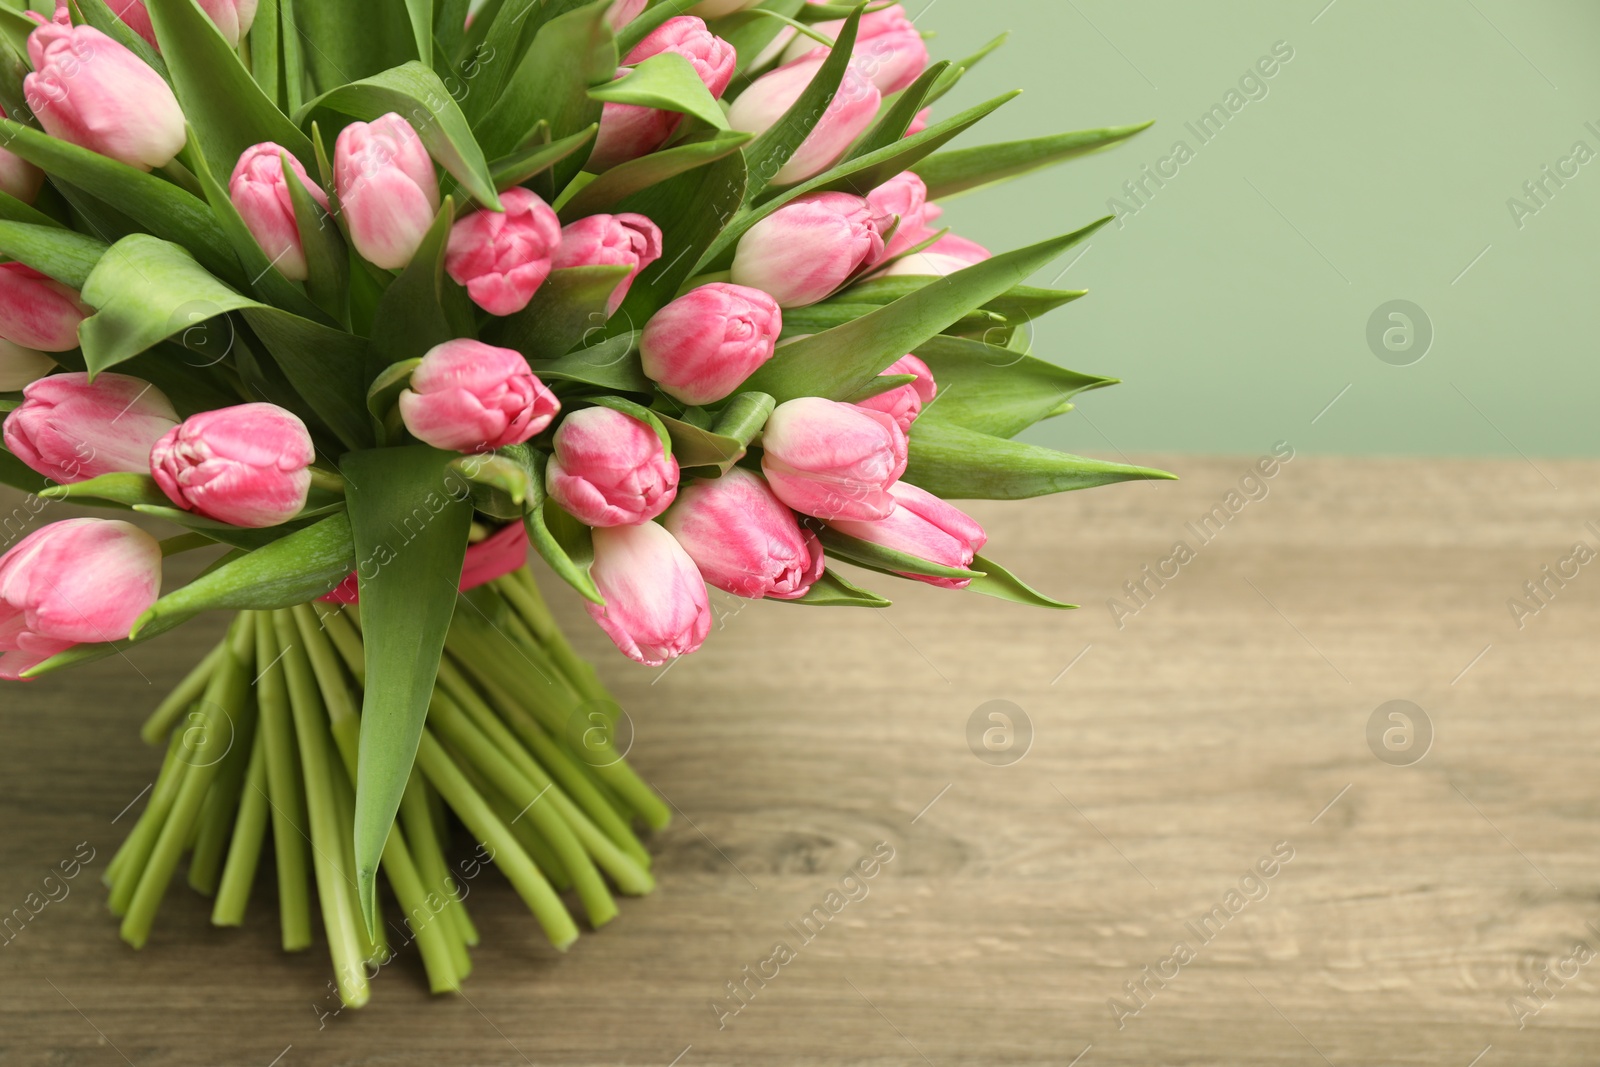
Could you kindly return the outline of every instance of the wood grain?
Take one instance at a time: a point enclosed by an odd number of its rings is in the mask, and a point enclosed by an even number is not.
[[[464,997],[429,998],[412,955],[387,968],[367,1009],[328,1017],[326,954],[278,952],[269,878],[261,882],[244,929],[212,930],[206,902],[176,885],[143,952],[121,945],[96,883],[159,761],[134,735],[142,716],[220,630],[213,619],[65,678],[0,691],[0,908],[18,906],[81,841],[97,850],[90,868],[0,951],[0,1064],[746,1064],[1441,1064],[1593,1064],[1600,1056],[1600,963],[1590,962],[1519,1025],[1508,1004],[1581,942],[1600,950],[1600,802],[1594,785],[1600,561],[1584,566],[1519,628],[1506,603],[1581,541],[1600,549],[1600,463],[1293,459],[1204,546],[1184,526],[1226,499],[1256,458],[1153,457],[1185,479],[972,509],[992,532],[990,554],[1045,590],[1078,599],[1084,610],[1056,614],[895,581],[896,607],[878,614],[716,601],[724,616],[704,651],[660,673],[622,663],[562,589],[550,591],[585,652],[598,658],[637,730],[631,758],[680,813],[653,842],[661,888],[559,957],[493,870],[475,881],[468,902],[484,936]],[[1436,734],[1425,758],[1409,767],[1380,762],[1365,737],[1374,709],[1393,698],[1419,704]],[[985,764],[968,748],[968,718],[989,700],[1013,701],[1032,724],[1032,748],[1009,767]],[[1105,603],[1182,538],[1195,554],[1120,630]],[[792,927],[881,842],[894,854],[806,944]],[[1194,956],[1118,1025],[1109,1004],[1182,941]],[[725,989],[770,958],[778,941],[793,953],[734,1016]],[[1258,896],[1230,914],[1227,895],[1276,847],[1294,857],[1248,888]],[[1220,904],[1229,920],[1207,944],[1188,927]]]

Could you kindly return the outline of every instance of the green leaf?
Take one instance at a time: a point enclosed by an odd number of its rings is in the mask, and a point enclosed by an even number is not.
[[[638,352],[639,330],[613,336],[576,349],[563,356],[548,360],[530,360],[530,366],[541,379],[578,383],[610,390],[638,393],[650,393],[655,386],[644,374]]]
[[[121,210],[148,229],[150,233],[185,247],[212,273],[242,285],[246,280],[225,234],[205,203],[169,182],[112,159],[46,135],[10,119],[0,118],[0,141],[7,149],[59,178]]]
[[[63,224],[34,207],[19,200],[0,190],[0,219],[25,224],[66,229]]]
[[[330,591],[356,569],[357,560],[349,515],[339,512],[249,552],[157,600],[133,625],[134,637],[154,636],[206,611],[286,608],[316,599]]]
[[[839,299],[800,308],[786,309],[783,313],[783,337],[787,339],[802,334],[814,334],[844,324],[871,312],[888,301],[864,302],[860,303],[846,302],[850,294],[847,290]],[[958,333],[981,332],[1007,326],[1005,316],[980,309],[964,316],[946,328],[945,333]],[[929,278],[918,278],[919,283],[926,284]],[[921,286],[908,287],[908,293]]]
[[[22,222],[0,221],[0,256],[21,262],[74,289],[81,289],[108,246],[98,239],[53,225],[39,225]]]
[[[503,191],[522,184],[543,173],[584,147],[595,137],[599,124],[591,124],[575,133],[552,142],[535,144],[491,162],[491,175],[497,189]]]
[[[1118,144],[1152,125],[1152,120],[1143,123],[1107,128],[1086,130],[1018,141],[954,150],[937,154],[911,167],[927,184],[929,199],[943,198],[1025,174]]]
[[[698,468],[715,468],[719,474],[724,472],[746,454],[745,443],[733,437],[698,427],[679,419],[657,413],[657,417],[666,429],[671,441],[671,450],[683,471]]]
[[[1032,606],[1060,609],[1076,609],[1077,605],[1056,600],[1041,594],[1002,567],[979,555],[974,555],[974,567],[980,567],[985,575],[975,578],[964,588],[968,591]]]
[[[965,315],[1008,290],[1109,221],[1109,216],[1078,231],[988,259],[932,282],[856,320],[784,346],[741,387],[771,393],[780,403],[801,396],[823,396],[837,399],[851,395],[900,356],[916,348]]]
[[[743,445],[748,445],[762,429],[776,405],[774,398],[762,392],[741,392],[729,398],[715,420],[713,430],[719,435],[731,438]]]
[[[1139,479],[1170,479],[1174,476],[1159,470],[1086,458],[986,434],[947,422],[918,420],[913,426],[909,441],[909,461],[904,480],[946,499],[1020,499]]]
[[[917,347],[915,354],[927,363],[940,390],[934,402],[924,407],[920,418],[947,422],[995,436],[1009,438],[1041,420],[1071,410],[1071,398],[1084,391],[1115,384],[1117,380],[1081,374],[1005,348],[969,339],[939,336]]]
[[[374,375],[391,364],[422,356],[433,347],[462,335],[454,327],[446,305],[447,284],[444,271],[444,257],[454,216],[454,204],[446,197],[439,212],[410,263],[386,290],[380,300],[372,332],[369,374]]]
[[[347,448],[365,447],[373,443],[372,430],[364,410],[368,342],[361,337],[270,308],[246,309],[243,315],[295,389]]]
[[[564,268],[552,270],[524,310],[492,323],[486,330],[486,340],[500,346],[516,349],[532,362],[559,359],[581,343],[587,346],[604,338],[607,317],[605,309],[612,293],[632,269],[624,264]]]
[[[616,46],[605,17],[611,0],[599,0],[545,21],[490,108],[472,127],[491,159],[513,152],[541,119],[547,122],[553,137],[561,139],[599,121],[602,103],[589,97],[589,90],[613,80],[617,62]],[[582,165],[575,155],[562,161],[557,170],[558,188]]]
[[[261,0],[248,37],[252,76],[265,96],[276,106],[282,109],[281,27],[278,0]]]
[[[279,11],[281,27],[280,38],[283,59],[284,85],[283,110],[291,116],[297,113],[303,104],[305,89],[310,77],[305,65],[301,31],[296,13],[297,0],[279,0]]]
[[[735,132],[719,135],[708,140],[685,143],[618,164],[598,176],[562,206],[559,213],[563,222],[606,211],[619,201],[674,177],[711,163],[737,151],[753,137],[749,133]]]
[[[967,73],[983,59],[1006,43],[1010,35],[1010,31],[1005,31],[985,44],[972,54],[958,61],[941,76],[924,102],[924,106],[931,105],[951,90],[961,79]]]
[[[112,472],[72,484],[55,485],[38,493],[44,499],[91,499],[102,500],[130,507],[142,504],[169,507],[171,502],[150,475],[127,472]]]
[[[734,48],[737,56],[737,74],[730,90],[742,90],[750,83],[752,64],[784,29],[786,25],[766,12],[794,18],[807,6],[803,0],[766,0],[757,7],[714,20],[714,33]],[[671,4],[660,4],[650,8],[623,31],[624,45],[622,49],[624,56],[655,25],[640,29],[638,38],[630,40],[638,24],[645,23],[662,8],[669,8],[659,19],[653,20],[658,24],[671,14]],[[685,3],[682,7],[693,6]]]
[[[792,599],[774,599],[775,603],[836,607],[851,607],[884,608],[891,606],[891,601],[858,586],[844,578],[832,569],[828,569],[811,587],[803,597]]]
[[[719,130],[728,130],[727,117],[688,59],[676,53],[668,51],[659,53],[640,62],[621,78],[589,90],[590,99],[606,102],[633,105],[690,115]]]
[[[103,0],[71,0],[75,15],[74,23],[91,25],[131,51],[170,83],[173,79],[160,53],[119,18]],[[26,55],[25,47],[20,53]]]
[[[376,923],[376,873],[415,757],[457,595],[472,516],[470,500],[451,489],[458,477],[447,470],[455,455],[423,446],[353,452],[343,458],[357,566],[367,679],[362,710],[355,809],[355,857],[359,896],[369,931]]]
[[[433,0],[405,0],[418,57],[421,63],[432,68],[433,17]]]
[[[1088,290],[1058,290],[1018,285],[983,305],[984,310],[997,313],[1014,324],[1036,319],[1053,310],[1086,295]],[[868,280],[849,286],[830,302],[797,311],[808,311],[836,302],[885,305],[935,281],[935,276],[902,275]],[[786,313],[786,325],[790,316]]]
[[[410,16],[403,0],[363,0],[359,3],[298,0],[293,6],[292,17],[299,30],[285,33],[285,38],[306,41],[306,69],[319,92],[367,78],[418,58]],[[291,11],[285,4],[286,26]]]
[[[918,575],[956,579],[962,579],[980,576],[983,572],[943,565],[882,545],[856,538],[826,526],[817,533],[828,555],[839,557],[859,566],[897,576]]]
[[[931,65],[909,86],[898,94],[896,100],[884,110],[876,123],[850,150],[845,157],[845,162],[896,144],[903,139],[935,84],[950,66],[949,61],[941,61]]]
[[[731,154],[707,166],[672,178],[630,197],[618,204],[615,210],[641,213],[659,225],[663,236],[663,257],[638,274],[620,311],[629,329],[641,328],[657,310],[672,300],[742,202],[746,177],[744,153]]]
[[[210,165],[218,173],[230,174],[242,151],[260,142],[274,141],[304,161],[311,159],[312,148],[308,140],[263,92],[212,21],[192,0],[146,0],[146,5],[171,76],[176,95]]]
[[[519,454],[528,471],[528,493],[525,503],[524,523],[530,542],[555,573],[586,599],[598,605],[605,603],[590,574],[594,558],[591,532],[588,528],[545,496],[545,472],[547,461],[545,454],[533,449],[524,449]]]
[[[858,8],[850,15],[837,35],[835,45],[806,88],[781,118],[744,149],[748,175],[745,193],[746,202],[751,201],[765,189],[810,134],[829,106],[838,90],[850,60],[858,32],[862,9]]]
[[[291,167],[285,166],[283,171],[307,265],[306,291],[311,301],[337,321],[346,317],[349,280],[349,252],[335,222],[317,201]]]
[[[453,97],[432,69],[414,60],[348,84],[344,84],[306,103],[296,114],[295,121],[304,128],[317,115],[343,116],[347,119],[368,122],[391,111],[401,114],[416,130],[431,156],[479,203],[498,211],[501,206],[484,152]],[[335,119],[325,127],[331,135],[346,124]],[[488,152],[492,155],[501,155],[515,145]]]

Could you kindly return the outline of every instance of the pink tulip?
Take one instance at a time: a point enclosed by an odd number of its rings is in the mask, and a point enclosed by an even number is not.
[[[798,183],[816,175],[829,168],[874,120],[881,105],[881,92],[852,60],[832,100],[808,136],[779,170],[768,176],[772,183],[781,185]],[[777,123],[801,95],[822,65],[822,59],[808,58],[767,73],[752,83],[734,102],[727,117],[732,130],[762,133]]]
[[[561,225],[555,213],[536,193],[518,186],[501,194],[503,213],[480,208],[455,223],[448,241],[445,264],[447,272],[458,283],[466,287],[472,300],[491,315],[506,316],[523,310],[546,279],[562,237]]]
[[[909,87],[928,65],[929,56],[923,40],[901,5],[897,5],[866,14],[860,21],[852,56],[862,70],[885,95]],[[818,60],[826,57],[828,49],[809,37],[799,36],[790,44],[783,57],[785,64],[804,59]],[[830,38],[836,37],[844,25],[844,20],[831,20],[815,24],[812,28]]]
[[[883,233],[890,222],[864,198],[841,192],[820,192],[797,198],[753,225],[739,240],[729,274],[734,283],[765,290],[784,308],[804,306],[826,298],[865,265],[881,259],[884,249]]]
[[[585,603],[586,610],[626,656],[652,667],[697,650],[710,632],[711,614],[706,587],[692,559],[665,528],[651,521],[640,524],[593,530],[594,562],[590,573],[606,604]]]
[[[229,184],[230,199],[254,238],[285,278],[303,282],[308,276],[308,269],[289,188],[282,169],[282,159],[287,158],[301,184],[315,201],[328,211],[330,202],[321,186],[311,180],[301,162],[276,143],[267,142],[251,146],[241,155],[232,173]]]
[[[697,479],[681,491],[675,504],[660,521],[688,552],[707,584],[745,598],[793,599],[804,596],[826,567],[820,543],[814,531],[802,530],[792,513],[774,494],[761,477],[735,466],[717,479]]]
[[[440,193],[433,163],[415,130],[398,114],[390,112],[369,123],[355,122],[345,127],[338,136],[335,149],[335,185],[354,245],[362,256],[381,269],[398,270],[409,264],[440,208]]]
[[[149,470],[151,448],[178,425],[178,416],[167,396],[153,386],[135,377],[103,372],[90,382],[86,373],[66,372],[39,379],[23,389],[24,402],[7,416],[3,431],[6,448],[34,471],[59,484],[71,484],[113,472],[143,473]]]
[[[881,272],[882,276],[926,275],[945,276],[989,258],[991,254],[982,246],[953,234],[947,234],[922,251],[902,257]]]
[[[555,396],[531,371],[525,358],[515,350],[491,346],[473,339],[458,339],[436,346],[425,355],[411,377],[410,387],[400,394],[399,407],[406,428],[420,440],[446,451],[484,452],[524,442],[547,427],[561,407]]]
[[[248,33],[254,20],[258,5],[257,0],[195,0],[201,9],[217,27],[231,48],[237,48],[241,39]],[[142,0],[110,0],[108,5],[119,18],[155,48],[159,46],[148,11]]]
[[[641,524],[656,517],[672,503],[678,488],[678,463],[668,454],[652,426],[609,408],[593,407],[573,412],[562,421],[552,439],[554,453],[547,465],[547,492],[556,503],[588,526],[601,527]]]
[[[911,171],[905,171],[867,193],[867,199],[877,214],[888,217],[897,217],[899,221],[880,259],[886,259],[898,256],[932,236],[935,231],[927,223],[927,188],[921,178]]]
[[[969,568],[976,553],[987,541],[982,527],[972,518],[935,495],[909,483],[898,482],[889,490],[898,504],[887,518],[877,521],[831,520],[830,525],[842,533],[949,567]],[[908,574],[902,576],[944,588],[959,589],[967,586],[971,580]]]
[[[905,470],[907,459],[907,439],[889,414],[817,397],[803,397],[780,404],[769,418],[762,436],[762,469],[776,497],[798,512],[831,521],[837,519],[877,520],[889,516],[896,502],[889,490]]]
[[[29,535],[0,559],[0,679],[17,680],[23,672],[78,643],[104,643],[125,639],[135,622],[158,598],[161,581],[161,548],[154,538],[129,522],[78,517],[54,523]]]
[[[152,448],[149,469],[162,490],[176,506],[234,526],[253,528],[275,526],[293,517],[304,508],[310,484],[310,466],[314,458],[313,444],[304,423],[291,412],[270,403],[252,403],[195,414],[169,432]]]
[[[892,418],[903,433],[909,434],[911,425],[926,404],[932,403],[937,393],[937,387],[931,371],[919,357],[908,354],[887,367],[881,375],[915,375],[915,381],[901,385],[869,398],[856,402],[858,406],[884,412]]]
[[[48,374],[56,367],[55,361],[48,355],[0,338],[0,392],[15,392]]]
[[[669,19],[643,39],[626,57],[619,76],[645,60],[661,53],[673,52],[688,60],[713,97],[720,97],[734,75],[738,59],[732,46],[710,32],[700,18],[680,16]],[[605,103],[599,130],[585,169],[597,173],[623,162],[646,154],[661,146],[679,126],[683,117],[681,113],[635,105]]]
[[[782,314],[776,302],[764,291],[730,283],[712,283],[700,286],[668,304],[650,319],[641,335],[640,352],[644,372],[667,393],[687,405],[706,404],[730,395],[740,383],[771,357],[782,326]]]
[[[143,170],[166,165],[184,148],[187,138],[184,116],[168,83],[123,45],[88,25],[72,26],[64,1],[58,7],[54,22],[43,23],[28,36],[28,54],[34,70],[23,81],[25,101],[48,134]]]
[[[651,220],[641,214],[623,213],[618,215],[601,214],[582,218],[564,227],[554,262],[556,268],[596,265],[628,265],[633,269],[617,286],[608,301],[606,315],[613,315],[623,302],[634,280],[642,270],[661,257],[662,251],[662,233]]]
[[[615,0],[607,14],[607,23],[614,32],[620,30],[640,14],[648,4],[648,0]]]
[[[24,203],[33,204],[43,184],[45,175],[42,169],[7,150],[0,148],[0,191]],[[5,109],[0,106],[0,117],[7,117]]]
[[[77,291],[19,262],[0,263],[0,338],[25,347],[46,352],[67,351],[78,347],[78,325],[95,310],[82,302]]]

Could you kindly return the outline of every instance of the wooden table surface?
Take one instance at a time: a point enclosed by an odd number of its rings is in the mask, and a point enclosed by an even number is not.
[[[660,673],[618,659],[562,589],[551,592],[584,652],[597,656],[637,729],[631,760],[680,813],[652,842],[661,888],[562,956],[551,950],[507,885],[491,869],[470,890],[483,940],[464,996],[430,998],[411,955],[385,970],[366,1009],[328,1017],[326,953],[280,953],[270,885],[261,882],[244,929],[210,929],[207,903],[176,885],[143,952],[120,943],[97,881],[160,761],[135,735],[143,715],[221,629],[215,618],[67,677],[5,690],[0,698],[0,907],[15,907],[84,842],[95,856],[83,875],[0,950],[0,1065],[523,1064],[1165,1064],[1596,1064],[1600,1059],[1600,795],[1595,780],[1600,562],[1578,563],[1600,548],[1600,463],[1296,459],[1230,501],[1256,458],[1153,457],[1185,479],[972,508],[991,531],[991,554],[1040,587],[1079,600],[1084,610],[1057,614],[898,582],[888,611],[819,611],[717,599],[724,617],[703,651]],[[990,727],[988,701],[1011,702],[1012,749],[969,745],[969,721]],[[1146,566],[1172,574],[1135,614],[1106,606]],[[1384,733],[1389,700],[1412,701],[1413,744]],[[1238,510],[1207,544],[1186,523],[1231,502]],[[763,969],[769,976],[734,1014],[727,986]],[[800,918],[831,902],[839,909],[809,942],[796,933]],[[868,881],[845,877],[875,850],[891,857]],[[1543,580],[1550,593],[1529,600],[1523,583]],[[1163,565],[1183,539],[1193,558]]]

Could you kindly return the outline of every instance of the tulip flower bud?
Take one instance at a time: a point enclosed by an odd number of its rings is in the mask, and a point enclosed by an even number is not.
[[[232,173],[229,184],[230,199],[254,238],[284,277],[297,281],[307,280],[308,269],[291,196],[282,168],[282,159],[287,158],[303,187],[327,211],[330,203],[322,187],[311,180],[301,162],[276,143],[266,142],[250,147],[241,155]]]
[[[761,477],[735,466],[716,479],[696,479],[684,489],[660,521],[691,556],[707,584],[745,598],[795,599],[804,595],[823,572],[826,563],[816,533],[801,529],[792,512],[774,494]]]
[[[762,469],[776,497],[798,512],[831,521],[837,519],[877,520],[887,517],[896,506],[889,490],[904,472],[907,461],[907,440],[889,414],[817,397],[803,397],[780,404],[769,418],[762,435]]]
[[[553,454],[547,465],[546,479],[549,496],[559,505],[588,526],[599,527],[642,524],[663,512],[674,499],[678,484],[677,460],[666,453],[654,429],[644,422],[609,408],[593,407],[570,413],[559,425],[553,437]]]
[[[425,355],[411,376],[410,387],[399,396],[399,409],[406,428],[419,439],[444,451],[484,452],[524,442],[547,427],[561,407],[556,397],[531,371],[525,358],[515,350],[491,346],[473,339],[458,339],[436,346]]]
[[[931,371],[924,362],[915,356],[908,354],[887,367],[882,375],[915,375],[917,379],[855,403],[859,406],[883,412],[892,418],[903,433],[909,434],[911,425],[920,413],[924,405],[931,403],[937,394],[937,387]]]
[[[19,390],[48,374],[56,367],[54,360],[46,354],[21,346],[0,338],[0,392],[11,392]]]
[[[248,33],[254,20],[258,5],[257,0],[195,0],[201,9],[217,27],[231,48],[237,48],[241,39]],[[154,47],[159,46],[148,11],[142,0],[108,0],[108,5],[116,16]]]
[[[657,666],[698,649],[710,631],[711,614],[706,587],[692,559],[665,528],[653,522],[593,530],[594,562],[590,573],[606,604],[585,603],[586,610],[626,656],[648,666]]]
[[[714,98],[721,96],[735,73],[737,58],[733,47],[710,32],[701,19],[690,16],[679,16],[667,20],[643,39],[625,58],[618,75],[625,75],[631,67],[663,52],[673,52],[687,59]],[[585,169],[597,173],[655,150],[669,138],[682,121],[682,113],[630,104],[605,103],[599,130]]]
[[[898,482],[889,490],[898,504],[887,518],[877,521],[831,520],[830,525],[842,533],[949,567],[969,568],[975,554],[987,541],[982,527],[968,515],[936,496],[910,483]],[[944,588],[959,589],[967,586],[971,580],[907,574],[903,576]]]
[[[991,254],[983,246],[954,234],[947,234],[922,251],[897,260],[881,273],[882,276],[925,275],[945,276],[989,258]]]
[[[884,247],[883,233],[889,222],[864,198],[841,192],[823,192],[800,196],[753,225],[739,240],[729,275],[734,283],[765,290],[785,309],[807,305],[824,299],[865,265],[882,258]]]
[[[879,89],[853,62],[847,68],[835,95],[807,137],[778,171],[768,177],[772,183],[781,185],[801,182],[828,169],[875,119],[882,99]],[[802,94],[822,65],[822,58],[809,58],[764,74],[739,95],[730,108],[728,118],[730,129],[761,134],[778,122]]]
[[[17,680],[22,672],[79,643],[104,643],[125,639],[137,619],[158,599],[163,559],[158,541],[133,524],[118,520],[78,518],[53,523],[27,536],[0,559],[0,679]]]
[[[31,205],[36,199],[45,177],[43,170],[4,148],[0,148],[0,190],[13,198]],[[4,107],[0,107],[0,117],[7,117]]]
[[[740,12],[756,6],[762,0],[702,0],[689,9],[690,14],[706,19],[722,17]]]
[[[445,268],[453,280],[466,287],[472,300],[491,315],[508,316],[524,309],[546,279],[563,234],[556,213],[533,191],[518,186],[500,194],[505,211],[477,210],[453,224],[446,251]]]
[[[907,17],[903,6],[897,5],[869,13],[861,18],[852,55],[860,68],[885,95],[909,87],[928,65],[929,56],[921,35]],[[783,63],[826,57],[827,49],[809,37],[799,36],[789,44],[783,56]],[[812,28],[830,38],[836,37],[844,25],[844,20],[829,20],[817,24]]]
[[[607,21],[610,28],[615,32],[620,30],[640,14],[648,4],[648,0],[615,0],[607,13]]]
[[[170,431],[152,448],[149,469],[162,490],[178,507],[236,526],[251,528],[275,526],[293,517],[304,508],[310,484],[310,466],[314,458],[313,444],[304,423],[292,413],[271,403],[250,403],[196,414]]]
[[[95,310],[82,302],[77,291],[19,262],[0,263],[0,338],[24,347],[46,352],[68,351],[78,347],[78,325]]]
[[[27,50],[34,70],[23,79],[25,101],[47,133],[145,171],[168,164],[185,146],[187,139],[184,116],[172,91],[164,79],[123,45],[89,25],[72,26],[64,3],[58,8],[55,22],[43,24],[29,34]]]
[[[390,112],[369,123],[355,122],[343,128],[336,141],[334,166],[336,189],[355,249],[370,262],[383,269],[398,270],[409,264],[440,208],[440,193],[433,163],[415,130],[398,114]]]
[[[153,386],[135,377],[103,372],[90,382],[86,373],[68,372],[41,378],[23,389],[24,402],[7,416],[3,431],[5,446],[33,471],[59,484],[71,484],[109,473],[147,473],[154,445],[178,425],[178,416],[167,396]]]
[[[662,255],[662,235],[658,227],[647,217],[632,212],[614,215],[602,214],[581,218],[563,228],[561,242],[553,262],[556,268],[596,265],[628,265],[633,269],[617,286],[608,301],[606,315],[613,315],[621,305],[637,275]]]
[[[740,383],[771,357],[782,326],[782,313],[772,297],[758,289],[727,283],[712,283],[700,286],[668,304],[650,319],[641,336],[640,353],[644,372],[667,393],[687,405],[706,404],[730,395]]]
[[[898,256],[930,237],[935,231],[926,224],[926,184],[912,171],[905,171],[867,193],[867,199],[878,215],[898,218],[898,223],[881,257],[886,259]]]

